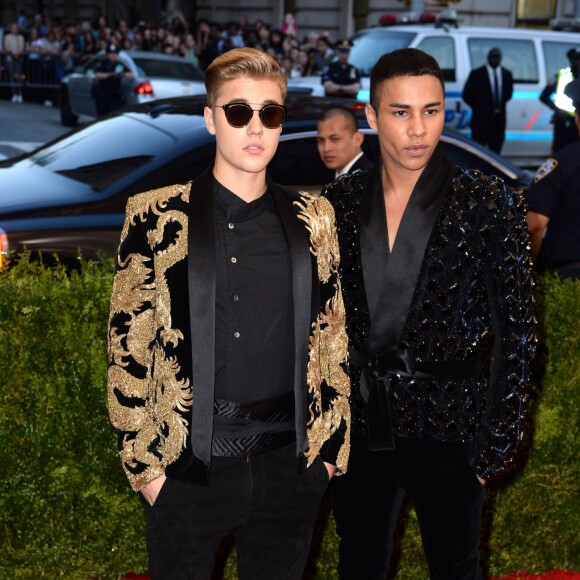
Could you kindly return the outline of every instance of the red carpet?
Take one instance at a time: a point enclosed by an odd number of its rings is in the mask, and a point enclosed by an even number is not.
[[[525,572],[516,572],[507,576],[491,578],[488,580],[580,580],[580,572],[557,570],[552,570],[538,575]]]
[[[553,570],[538,575],[525,572],[516,572],[506,576],[489,578],[488,580],[580,580],[580,572]],[[124,576],[124,580],[149,580],[149,576],[138,575],[130,573]]]

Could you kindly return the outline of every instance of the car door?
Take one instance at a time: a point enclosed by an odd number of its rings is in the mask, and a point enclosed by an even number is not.
[[[95,74],[101,62],[108,57],[103,53],[90,60],[85,66],[82,73],[72,75],[68,82],[68,94],[71,107],[75,114],[87,115],[93,117],[97,117],[96,104],[93,95],[93,89],[96,85],[97,81]]]

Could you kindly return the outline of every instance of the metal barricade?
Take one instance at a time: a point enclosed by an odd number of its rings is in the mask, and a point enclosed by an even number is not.
[[[0,51],[0,86],[11,86],[20,84],[23,89],[27,87],[37,89],[58,89],[62,78],[65,73],[63,64],[60,56],[40,56],[35,58],[28,55],[22,55],[21,72],[19,76],[17,67],[12,66],[8,61],[7,54]],[[20,80],[16,77],[20,76]]]
[[[66,73],[60,56],[48,56],[22,55],[20,66],[11,61],[6,53],[0,52],[0,94],[8,96],[15,92],[24,96],[24,100],[30,100],[43,103],[51,106],[54,102],[58,102],[60,82]]]

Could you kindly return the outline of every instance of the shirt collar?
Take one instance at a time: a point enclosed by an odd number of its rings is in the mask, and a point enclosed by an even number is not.
[[[336,171],[335,178],[341,175],[349,172],[352,167],[356,162],[356,161],[365,153],[361,151],[358,155],[353,158],[348,164],[341,169]]]
[[[260,197],[250,202],[245,201],[223,185],[213,176],[213,180],[212,184],[214,203],[217,207],[219,211],[229,219],[234,219],[241,220],[250,219],[260,214],[270,203],[270,197],[269,189]]]

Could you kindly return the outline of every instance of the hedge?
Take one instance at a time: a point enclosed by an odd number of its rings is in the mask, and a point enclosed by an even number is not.
[[[24,257],[16,266],[0,274],[0,344],[1,360],[0,405],[0,578],[20,579],[63,578],[69,580],[114,579],[126,572],[145,573],[147,568],[143,511],[140,498],[129,489],[116,452],[115,438],[108,426],[106,406],[106,329],[112,274],[111,264],[82,264],[78,271],[66,272],[64,268],[49,268]],[[482,529],[482,552],[485,576],[501,576],[517,570],[540,572],[555,569],[580,570],[578,472],[578,418],[580,379],[580,282],[561,281],[547,276],[536,285],[540,338],[523,450],[516,465],[508,474],[489,483]],[[400,530],[397,561],[393,564],[393,577],[415,580],[428,577],[414,512],[407,506]],[[306,577],[313,579],[336,579],[337,540],[327,501],[320,514]],[[223,551],[223,578],[235,578],[235,553]]]

